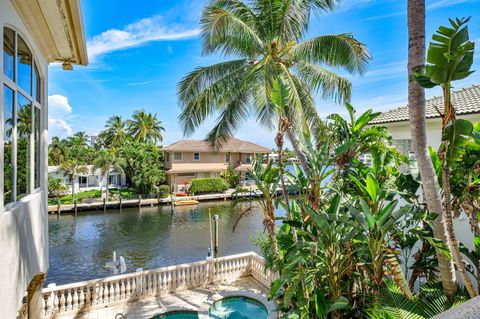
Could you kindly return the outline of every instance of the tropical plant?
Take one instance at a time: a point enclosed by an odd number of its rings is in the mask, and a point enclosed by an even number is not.
[[[63,161],[66,156],[67,151],[66,148],[65,141],[59,139],[58,137],[54,136],[51,141],[48,147],[49,153],[49,165],[59,165]]]
[[[114,171],[118,173],[123,173],[123,169],[122,166],[123,162],[113,154],[111,152],[104,150],[98,151],[97,157],[94,162],[94,170],[100,170],[100,174],[102,178],[106,181],[106,196],[109,197],[109,183],[108,179],[110,172]]]
[[[116,115],[110,117],[105,124],[105,128],[100,134],[104,142],[107,147],[119,147],[123,141],[124,142],[127,137],[127,126],[125,121],[123,121],[121,116]]]
[[[221,173],[221,177],[225,179],[225,180],[228,184],[230,188],[234,188],[237,187],[240,181],[240,173],[236,172],[231,166],[232,165],[228,165],[227,169],[223,172]]]
[[[240,126],[252,112],[263,126],[270,128],[279,122],[279,116],[271,99],[273,83],[281,77],[290,88],[291,92],[288,97],[288,108],[283,115],[287,118],[290,124],[286,132],[304,168],[308,170],[308,164],[297,144],[295,132],[303,132],[320,120],[315,107],[313,95],[318,92],[323,97],[342,102],[350,99],[351,85],[347,79],[330,71],[326,67],[342,68],[351,74],[360,74],[364,72],[370,59],[367,49],[350,34],[335,34],[315,37],[302,42],[307,31],[311,12],[331,11],[337,1],[325,0],[294,1],[254,0],[247,2],[238,0],[230,1],[217,0],[209,3],[203,10],[201,20],[201,30],[204,54],[220,53],[236,59],[204,67],[199,67],[184,77],[178,85],[178,96],[182,109],[179,119],[185,135],[192,134],[210,115],[219,114],[215,125],[205,138],[212,143],[220,144],[226,141]]]
[[[66,186],[61,178],[56,178],[52,176],[48,175],[48,196],[51,197],[57,197],[61,195],[66,192],[68,188]]]
[[[68,159],[63,162],[62,163],[59,168],[59,172],[65,176],[66,177],[71,181],[72,195],[72,201],[76,200],[75,199],[75,184],[77,179],[80,174],[84,174],[88,173],[88,168],[85,166],[79,163],[77,160],[73,159]]]
[[[275,232],[275,211],[274,200],[280,181],[280,173],[279,168],[274,166],[272,161],[265,165],[259,159],[254,158],[252,162],[252,170],[247,174],[255,183],[257,190],[261,192],[262,196],[254,199],[260,206],[264,215],[263,224],[268,234],[270,243],[271,243],[274,255],[277,256],[279,251]],[[253,206],[251,206],[240,213],[235,224],[236,225],[245,216],[252,212]],[[235,196],[236,192],[234,192],[232,196]],[[237,200],[236,202],[244,201],[242,200]],[[243,192],[240,189],[238,193]]]
[[[72,136],[68,138],[68,145],[71,147],[75,146],[76,147],[86,148],[88,145],[88,135],[83,131],[79,131],[81,132],[77,132]]]
[[[163,140],[162,133],[165,129],[161,124],[161,121],[157,119],[157,114],[147,113],[142,110],[138,110],[133,113],[132,119],[127,120],[128,130],[129,134],[132,135],[133,139],[137,142],[155,143]]]
[[[354,159],[359,157],[359,155],[383,149],[390,144],[391,137],[386,127],[382,126],[368,126],[368,124],[381,114],[370,109],[366,111],[357,118],[355,115],[356,111],[347,101],[346,106],[350,120],[348,121],[338,114],[331,114],[326,118],[331,121],[329,125],[330,137],[333,142],[336,159],[335,164],[339,167],[339,171],[343,171],[349,165],[353,162]]]
[[[366,312],[367,318],[372,319],[424,319],[431,318],[442,313],[464,301],[463,296],[457,296],[455,301],[451,302],[445,295],[440,282],[429,282],[421,286],[419,294],[412,298],[406,298],[403,293],[393,281],[387,281],[387,287],[382,289],[381,293],[376,296],[372,306]]]
[[[127,140],[118,151],[118,157],[122,159],[123,167],[128,183],[129,181],[138,193],[145,194],[150,194],[154,192],[155,188],[165,183],[166,177],[164,167],[164,160],[163,153],[159,147],[154,144],[131,141]]]
[[[442,165],[442,184],[444,192],[444,213],[449,242],[454,262],[471,297],[477,296],[477,294],[466,272],[453,227],[453,222],[450,177],[453,163],[463,150],[469,135],[473,130],[473,126],[470,122],[463,120],[457,120],[455,114],[455,108],[451,100],[451,87],[453,81],[464,79],[474,72],[471,70],[474,54],[474,42],[470,41],[467,24],[470,18],[454,19],[449,19],[451,27],[440,26],[433,36],[427,54],[427,64],[424,69],[419,71],[416,77],[417,82],[424,87],[429,88],[437,86],[441,86],[443,93],[444,106],[442,114],[442,142],[438,152]]]

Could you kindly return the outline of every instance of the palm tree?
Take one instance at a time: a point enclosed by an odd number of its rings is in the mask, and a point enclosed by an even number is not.
[[[94,162],[94,170],[99,169],[101,173],[101,177],[107,179],[106,188],[106,195],[108,198],[109,192],[109,186],[108,179],[109,173],[113,170],[119,173],[123,173],[122,163],[121,160],[111,153],[105,150],[101,150],[97,155],[97,157]]]
[[[456,119],[455,110],[451,100],[451,89],[453,81],[464,79],[474,72],[471,70],[474,54],[474,43],[470,41],[467,24],[470,18],[450,20],[450,27],[441,26],[433,36],[428,50],[427,63],[423,74],[416,76],[417,82],[427,88],[434,87],[438,85],[442,87],[444,107],[442,115],[442,140],[438,155],[442,162],[442,183],[444,194],[444,214],[448,239],[454,262],[461,276],[467,290],[473,299],[477,294],[466,271],[453,227],[452,202],[450,181],[451,169],[459,154],[464,152],[464,144],[469,139],[464,137],[473,131],[473,125],[468,121]]]
[[[68,138],[68,143],[69,141],[70,146],[85,147],[89,146],[88,145],[88,136],[85,131],[81,131],[74,134],[74,135]]]
[[[104,143],[108,146],[119,146],[125,140],[127,135],[126,128],[126,123],[121,116],[113,116],[108,119],[105,125],[105,130],[100,133],[103,138]]]
[[[74,201],[75,195],[75,182],[79,175],[82,174],[88,173],[88,169],[86,166],[79,164],[78,160],[72,159],[67,159],[60,165],[59,172],[69,179],[72,183],[72,202]]]
[[[161,125],[161,121],[157,119],[157,114],[147,113],[142,110],[138,110],[133,113],[132,119],[127,121],[128,127],[128,131],[133,137],[135,141],[140,142],[151,142],[155,143],[158,141],[162,141],[163,139],[161,132],[165,130],[163,126]]]
[[[408,90],[408,98],[409,112],[412,142],[420,174],[426,201],[429,211],[439,214],[434,223],[434,234],[435,238],[445,243],[448,243],[447,231],[444,218],[442,212],[442,205],[438,181],[428,150],[426,132],[425,99],[425,94],[424,89],[413,80],[412,76],[425,65],[425,0],[408,0],[408,25],[409,35],[408,68],[409,79]],[[457,287],[453,262],[447,259],[442,252],[437,251],[437,257],[444,290],[446,295],[452,300]]]
[[[49,153],[48,152],[49,157],[49,161],[50,165],[60,165],[60,164],[66,156],[67,154],[64,140],[60,140],[57,136],[53,137],[48,147]]]
[[[323,98],[330,98],[338,102],[349,101],[351,92],[351,83],[323,66],[344,68],[349,74],[362,74],[371,58],[366,48],[350,34],[337,34],[320,36],[301,42],[307,31],[311,12],[331,11],[336,1],[329,0],[280,1],[266,0],[254,0],[246,2],[239,0],[217,0],[211,2],[203,11],[201,21],[204,54],[219,53],[236,58],[231,60],[205,67],[199,67],[184,77],[179,84],[177,92],[182,109],[179,119],[185,135],[192,134],[205,120],[208,116],[219,113],[216,123],[205,139],[214,144],[220,144],[229,139],[251,113],[255,114],[258,122],[268,128],[274,127],[279,121],[279,115],[271,100],[272,86],[276,79],[282,78],[291,89],[288,99],[288,106],[284,115],[290,124],[286,132],[294,147],[297,156],[308,170],[305,157],[296,143],[294,131],[300,133],[306,131],[319,120],[314,101],[313,94],[320,93]]]

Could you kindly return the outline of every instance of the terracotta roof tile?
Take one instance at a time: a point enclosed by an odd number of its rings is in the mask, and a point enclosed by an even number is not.
[[[480,85],[474,85],[470,87],[458,90],[452,93],[452,102],[456,110],[456,114],[460,115],[465,114],[480,113]],[[409,121],[409,116],[408,107],[406,106],[386,111],[374,120],[369,123],[371,124],[378,124],[394,122]],[[440,117],[438,110],[443,111],[443,97],[435,97],[426,101],[426,118],[435,118]]]
[[[221,146],[219,150],[214,150],[208,142],[204,140],[181,140],[171,144],[164,147],[163,150],[168,151],[183,151],[194,152],[192,151],[201,152],[212,152],[216,151],[225,153],[229,152],[236,153],[267,153],[271,151],[270,149],[248,141],[244,141],[236,138],[232,138]]]

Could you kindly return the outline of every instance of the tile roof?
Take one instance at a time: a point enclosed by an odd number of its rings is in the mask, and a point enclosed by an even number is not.
[[[452,92],[452,102],[456,110],[456,115],[480,113],[480,85],[473,85],[473,86],[465,88]],[[370,122],[370,124],[378,124],[394,122],[408,121],[409,117],[408,106],[397,108],[383,112],[379,117]],[[437,110],[443,111],[443,97],[439,96],[426,100],[426,118],[436,118],[440,116]]]
[[[172,164],[172,168],[167,171],[167,174],[182,173],[188,173],[211,172],[223,172],[228,168],[228,164],[224,163],[176,163]]]
[[[204,140],[181,140],[171,144],[164,147],[163,150],[167,151],[206,152],[214,152],[214,151],[226,153],[228,152],[237,153],[268,153],[271,151],[270,149],[248,141],[244,141],[239,139],[234,138],[230,138],[227,142],[222,145],[219,150],[214,150],[210,144],[210,143]]]

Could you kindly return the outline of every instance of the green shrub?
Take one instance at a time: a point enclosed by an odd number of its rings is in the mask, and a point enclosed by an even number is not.
[[[228,184],[224,179],[220,178],[195,178],[191,180],[191,185],[190,192],[194,194],[203,193],[217,193],[226,191],[228,188]]]
[[[227,169],[223,173],[222,171],[221,177],[227,182],[229,187],[232,188],[236,188],[240,181],[240,173],[234,171],[232,167],[229,165]]]
[[[166,197],[169,195],[170,191],[170,187],[167,185],[160,185],[158,188],[158,193],[161,198]]]

